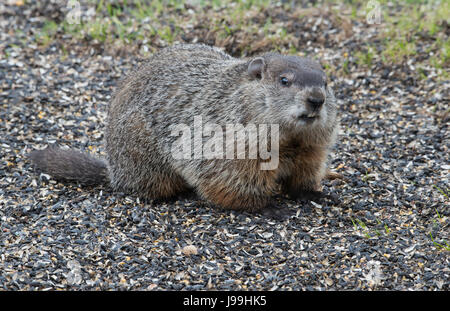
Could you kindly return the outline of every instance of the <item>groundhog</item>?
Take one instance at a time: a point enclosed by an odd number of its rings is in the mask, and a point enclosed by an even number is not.
[[[328,154],[335,140],[338,124],[336,101],[332,90],[327,84],[326,74],[318,63],[306,58],[269,53],[248,59],[235,58],[214,47],[200,44],[174,45],[160,50],[120,83],[109,104],[105,134],[106,146],[106,159],[99,159],[78,151],[61,149],[54,147],[32,152],[31,159],[40,170],[51,175],[56,179],[71,181],[86,185],[109,184],[115,190],[133,194],[148,199],[167,198],[192,189],[209,202],[227,209],[258,211],[269,205],[274,194],[284,193],[295,199],[320,190],[320,181],[325,177]],[[246,132],[245,152],[233,150],[240,141],[224,139],[229,124],[237,124],[254,130]],[[263,158],[260,145],[271,141],[270,151],[276,159],[269,168],[261,167],[274,159]],[[189,131],[197,120],[215,130],[193,133]],[[173,130],[178,127],[184,135],[183,139]],[[265,131],[259,131],[261,125],[268,125]],[[258,148],[249,146],[257,140]],[[176,153],[182,147],[186,147],[187,151]],[[204,148],[211,147],[213,156]],[[212,140],[214,131],[216,139]]]

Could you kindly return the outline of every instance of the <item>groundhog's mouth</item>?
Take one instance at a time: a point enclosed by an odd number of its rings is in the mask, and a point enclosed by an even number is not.
[[[318,116],[320,115],[312,114],[303,114],[301,115],[297,118],[297,119],[301,121],[304,121],[308,123],[312,122],[320,117]]]

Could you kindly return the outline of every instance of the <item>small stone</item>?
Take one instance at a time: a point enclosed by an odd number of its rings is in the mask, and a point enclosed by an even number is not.
[[[193,255],[197,255],[198,253],[197,247],[193,245],[188,245],[184,247],[183,246],[182,253],[187,256]]]
[[[150,284],[147,288],[147,290],[152,290],[156,288],[157,286],[157,284]]]
[[[80,274],[73,271],[71,271],[66,275],[67,283],[70,285],[79,285],[81,283],[82,279],[81,275]]]

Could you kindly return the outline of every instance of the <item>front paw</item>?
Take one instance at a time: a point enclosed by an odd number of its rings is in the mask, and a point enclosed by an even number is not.
[[[323,192],[319,191],[311,190],[299,190],[295,191],[290,191],[289,193],[289,197],[294,200],[300,200],[313,201],[317,203],[321,203],[323,200],[324,196]]]
[[[282,206],[281,204],[277,205],[273,202],[271,202],[264,208],[259,211],[258,210],[258,214],[271,219],[279,221],[284,221],[290,218],[294,213],[294,211],[290,209],[286,206]]]

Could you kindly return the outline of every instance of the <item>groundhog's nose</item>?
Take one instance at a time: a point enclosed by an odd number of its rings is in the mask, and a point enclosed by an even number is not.
[[[316,88],[315,88],[308,94],[307,101],[308,105],[314,110],[318,110],[323,104],[325,100],[324,94],[323,93],[320,89]]]

